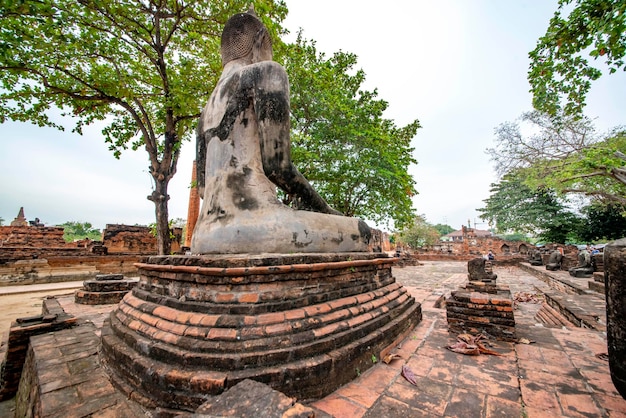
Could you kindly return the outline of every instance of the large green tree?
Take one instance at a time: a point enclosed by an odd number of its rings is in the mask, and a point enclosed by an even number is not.
[[[480,217],[495,226],[497,233],[529,233],[546,241],[564,243],[574,234],[578,226],[579,219],[552,190],[544,188],[534,189],[529,187],[524,183],[521,173],[514,171],[503,176],[499,182],[491,184],[489,199],[484,199],[485,207],[476,210],[481,213]]]
[[[182,141],[190,136],[202,106],[212,90],[221,70],[219,44],[222,27],[231,14],[247,10],[248,0],[217,1],[201,0],[0,0],[0,120],[30,121],[41,126],[62,127],[49,111],[61,108],[64,115],[72,116],[76,123],[74,131],[81,133],[83,126],[100,120],[104,125],[103,136],[117,158],[123,150],[144,148],[148,155],[150,175],[154,181],[153,190],[148,199],[154,202],[157,225],[158,251],[162,254],[169,254],[170,244],[168,222],[168,184],[175,174]],[[254,4],[258,15],[267,26],[275,40],[282,31],[280,23],[288,12],[282,0],[256,0]]]
[[[424,215],[420,215],[415,218],[411,225],[403,229],[398,235],[398,241],[403,244],[408,244],[412,249],[435,244],[439,239],[441,235],[436,227],[427,222]]]
[[[438,232],[440,236],[446,235],[450,233],[455,231],[455,229],[449,225],[445,224],[437,224],[433,226]]]
[[[365,79],[365,71],[355,69],[357,58],[354,54],[339,51],[328,57],[316,50],[315,42],[305,40],[300,33],[295,43],[288,46],[284,64],[290,77],[291,93],[293,160],[305,177],[310,180],[331,206],[349,216],[357,216],[380,223],[392,221],[397,229],[412,222],[415,216],[411,198],[416,193],[414,180],[408,173],[408,166],[415,163],[411,141],[420,126],[417,120],[403,127],[397,127],[393,121],[383,117],[383,112],[387,109],[388,103],[377,98],[377,91],[365,91],[362,86]]]
[[[623,152],[626,148],[626,132],[620,127],[606,134],[599,136],[590,120],[584,117],[577,118],[564,115],[553,117],[545,113],[534,111],[525,113],[516,121],[503,123],[496,128],[495,146],[487,151],[500,175],[521,170],[526,185],[532,188],[548,188],[562,194],[576,194],[607,202],[626,203],[626,156]]]
[[[72,242],[76,240],[88,238],[92,240],[98,241],[102,239],[102,235],[101,231],[93,227],[92,223],[86,222],[68,221],[64,223],[56,226],[64,228],[64,240],[67,242]]]
[[[529,54],[531,61],[528,78],[533,96],[533,104],[535,108],[556,116],[562,108],[566,114],[581,116],[585,105],[586,96],[593,81],[602,76],[602,70],[589,64],[589,58],[603,63],[601,67],[606,67],[610,73],[626,69],[624,58],[626,54],[626,2],[622,0],[559,0],[559,6],[550,22],[545,34],[538,41],[536,48]]]
[[[609,241],[626,237],[626,205],[614,204],[602,205],[592,204],[585,207],[581,210],[585,219],[581,223],[577,233],[582,243],[583,242]]]

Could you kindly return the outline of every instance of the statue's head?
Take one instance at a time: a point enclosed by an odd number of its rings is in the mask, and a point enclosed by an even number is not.
[[[257,62],[272,59],[272,46],[270,37],[267,29],[257,17],[252,8],[251,10],[245,13],[240,13],[233,16],[227,21],[222,34],[221,43],[222,66],[231,61],[249,56],[252,62]]]

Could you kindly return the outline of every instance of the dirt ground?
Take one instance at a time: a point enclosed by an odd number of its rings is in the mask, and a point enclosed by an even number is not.
[[[27,293],[4,295],[0,295],[0,335],[8,332],[10,328],[11,322],[18,318],[33,316],[41,314],[41,308],[43,299],[47,296],[56,296],[60,295],[73,294],[72,290],[63,289],[59,290],[50,290],[34,293]]]

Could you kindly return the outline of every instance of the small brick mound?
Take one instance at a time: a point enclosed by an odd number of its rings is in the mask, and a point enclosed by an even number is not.
[[[471,292],[460,290],[451,292],[451,296],[446,302],[446,308],[448,327],[452,332],[478,334],[483,333],[504,341],[513,341],[517,340],[515,329],[515,324],[513,303],[510,291],[501,286],[497,294]]]
[[[500,286],[496,284],[497,275],[493,274],[492,267],[492,262],[481,258],[476,258],[468,262],[468,282],[465,287],[451,293],[450,297],[445,302],[448,326],[449,331],[459,333],[484,334],[494,337],[499,340],[506,341],[517,341],[515,328],[514,307],[512,296],[510,290],[507,286]]]
[[[93,305],[112,304],[119,303],[127,293],[137,285],[139,279],[124,279],[123,274],[106,274],[104,275],[97,275],[94,280],[87,280],[83,282],[83,289],[75,290],[75,302],[80,304]]]

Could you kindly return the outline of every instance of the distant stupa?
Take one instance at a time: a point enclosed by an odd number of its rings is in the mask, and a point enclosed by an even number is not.
[[[10,226],[17,226],[15,227],[28,226],[28,222],[25,217],[23,207],[21,207],[17,216],[11,223]]]

